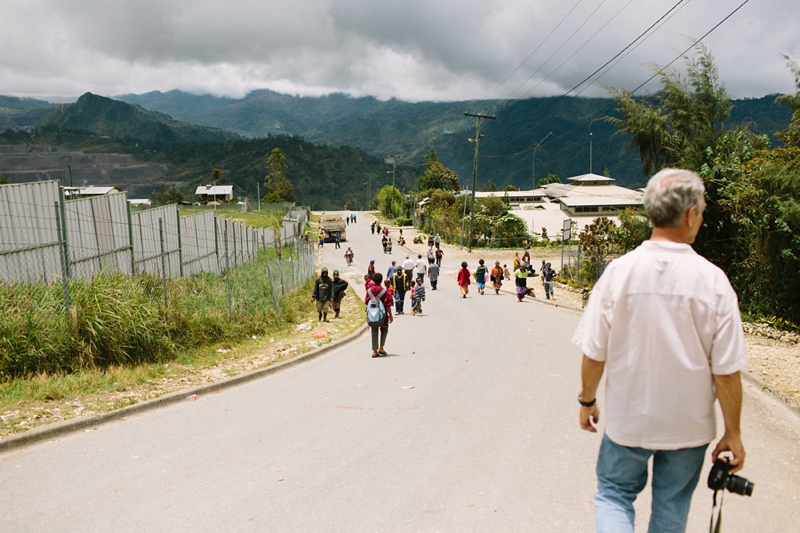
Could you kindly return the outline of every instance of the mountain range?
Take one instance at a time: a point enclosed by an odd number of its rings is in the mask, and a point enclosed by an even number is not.
[[[423,171],[422,157],[434,146],[441,161],[457,172],[463,185],[471,187],[476,120],[464,112],[496,116],[482,121],[477,179],[479,188],[490,180],[499,187],[509,184],[528,189],[550,172],[564,178],[589,172],[608,173],[622,185],[637,186],[645,182],[640,163],[628,155],[628,139],[603,119],[615,113],[613,100],[601,98],[542,98],[453,102],[407,102],[334,94],[321,97],[298,97],[259,89],[239,99],[197,95],[177,91],[118,96],[114,99],[87,93],[72,104],[55,105],[39,100],[0,97],[0,123],[11,129],[0,137],[0,143],[46,143],[84,152],[126,153],[148,162],[171,165],[162,182],[178,183],[189,194],[194,186],[208,181],[212,167],[224,168],[228,180],[239,187],[237,194],[255,197],[256,187],[266,173],[265,160],[272,148],[279,147],[287,157],[289,178],[295,183],[299,201],[323,208],[338,206],[347,201],[359,206],[365,202],[371,175],[374,181],[372,192],[391,180],[387,156],[398,155],[397,186],[407,189]],[[792,111],[774,104],[774,95],[757,99],[735,100],[730,124],[748,123],[753,131],[770,135],[788,126]]]

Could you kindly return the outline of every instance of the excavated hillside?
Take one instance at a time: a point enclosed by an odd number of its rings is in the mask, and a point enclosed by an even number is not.
[[[92,185],[97,186],[109,185],[128,191],[130,197],[147,197],[163,182],[159,183],[174,166],[168,164],[143,162],[129,154],[90,154],[79,152],[72,152],[62,147],[22,144],[20,145],[0,145],[0,173],[4,173],[14,183],[50,180],[58,180],[63,185],[70,186],[70,167],[74,186]]]

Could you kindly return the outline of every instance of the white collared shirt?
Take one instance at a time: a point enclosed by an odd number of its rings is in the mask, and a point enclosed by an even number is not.
[[[592,295],[572,339],[588,358],[606,362],[606,434],[616,443],[624,446],[666,450],[700,446],[711,442],[716,436],[714,402],[716,398],[712,374],[729,375],[744,368],[748,360],[736,294],[722,270],[695,252],[690,245],[661,241],[647,241],[635,250],[611,262],[592,291]]]

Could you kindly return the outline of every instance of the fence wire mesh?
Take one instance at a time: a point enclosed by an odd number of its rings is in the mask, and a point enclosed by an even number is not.
[[[283,228],[255,228],[208,211],[182,217],[174,204],[131,214],[125,193],[66,202],[57,182],[0,185],[0,310],[4,319],[0,324],[0,375],[18,375],[32,372],[69,370],[79,366],[153,360],[175,348],[163,344],[195,345],[257,329],[282,312],[282,300],[314,276],[314,248],[298,238],[308,217],[299,211],[285,218]],[[183,328],[197,338],[180,343]]]

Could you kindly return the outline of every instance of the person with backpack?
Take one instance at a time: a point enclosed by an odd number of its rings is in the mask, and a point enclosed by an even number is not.
[[[477,286],[478,293],[482,295],[484,294],[485,288],[486,277],[488,270],[483,259],[479,259],[479,265],[476,270],[475,274]]]
[[[365,300],[367,307],[367,324],[371,327],[372,343],[372,357],[375,358],[388,353],[385,350],[385,344],[388,333],[389,324],[393,322],[392,309],[392,296],[388,288],[382,286],[383,282],[383,277],[381,273],[375,273],[372,279],[373,285],[368,288]]]

